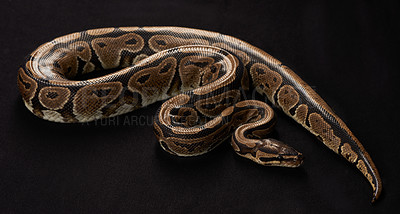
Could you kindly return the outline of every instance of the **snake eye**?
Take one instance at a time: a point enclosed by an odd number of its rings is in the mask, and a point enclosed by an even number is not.
[[[283,159],[283,158],[280,154],[277,158],[277,160],[282,161]]]

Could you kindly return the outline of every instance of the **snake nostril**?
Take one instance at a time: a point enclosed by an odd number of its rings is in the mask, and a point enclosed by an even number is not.
[[[296,156],[293,160],[293,162],[303,162],[304,158],[305,157],[301,154],[298,154],[297,157]]]

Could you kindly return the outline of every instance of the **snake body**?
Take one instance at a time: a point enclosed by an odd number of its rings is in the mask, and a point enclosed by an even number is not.
[[[373,201],[379,197],[382,187],[379,174],[368,153],[346,125],[323,100],[318,94],[289,68],[265,52],[245,42],[233,37],[209,31],[177,27],[122,27],[89,30],[60,37],[42,45],[33,52],[18,72],[18,86],[26,107],[35,115],[46,120],[69,123],[90,121],[114,116],[129,112],[161,100],[170,99],[163,103],[157,112],[154,123],[154,132],[163,149],[172,154],[182,156],[193,156],[208,152],[229,137],[236,153],[263,165],[298,167],[302,162],[302,154],[284,143],[266,137],[275,123],[275,117],[271,107],[261,101],[243,100],[243,91],[253,87],[272,103],[318,138],[329,148],[357,167],[371,184],[373,191]],[[101,77],[90,77],[94,74]]]

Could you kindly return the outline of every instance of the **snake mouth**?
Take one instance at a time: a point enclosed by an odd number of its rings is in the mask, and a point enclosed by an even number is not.
[[[304,160],[304,156],[300,153],[295,156],[290,157],[288,158],[284,158],[283,162],[282,160],[281,162],[281,166],[290,167],[298,167],[302,164]]]
[[[275,157],[265,158],[261,157],[259,158],[260,162],[260,164],[267,166],[273,166],[286,167],[295,168],[301,166],[304,160],[304,156],[300,153],[299,153],[295,155],[278,155]]]

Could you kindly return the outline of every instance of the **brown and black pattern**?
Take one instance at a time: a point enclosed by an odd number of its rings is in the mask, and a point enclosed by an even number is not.
[[[68,101],[71,93],[69,89],[62,87],[54,87],[50,86],[48,87],[44,87],[40,90],[38,95],[39,99],[39,102],[45,107],[51,110],[58,110],[63,108],[64,106]]]
[[[180,62],[179,67],[179,75],[181,78],[181,86],[183,90],[188,90],[200,87],[202,82],[203,82],[203,85],[207,84],[208,82],[217,79],[210,73],[211,71],[206,72],[209,75],[204,75],[205,79],[202,81],[202,77],[207,68],[209,70],[212,70],[209,67],[214,63],[214,59],[210,57],[205,58],[205,57],[198,56],[194,55],[195,56],[187,56],[183,58]]]
[[[19,90],[24,101],[28,106],[32,106],[32,104],[31,102],[35,95],[36,94],[38,85],[36,81],[32,78],[27,75],[22,68],[20,68],[18,73],[18,77],[17,82]]]
[[[83,121],[87,118],[94,119],[102,118],[101,109],[113,101],[118,98],[122,90],[122,84],[119,82],[109,82],[105,83],[100,83],[86,86],[79,89],[76,93],[73,102],[74,109],[73,107],[74,114],[80,118],[77,120]]]
[[[42,45],[33,52],[18,72],[17,83],[24,102],[28,109],[40,118],[58,122],[84,122],[119,115],[161,100],[170,99],[164,103],[157,112],[154,127],[155,134],[163,149],[172,154],[183,156],[199,155],[209,151],[231,136],[231,144],[238,154],[262,165],[297,167],[302,163],[302,154],[279,141],[267,138],[275,122],[272,109],[261,101],[240,101],[242,90],[252,87],[313,134],[329,148],[355,166],[369,180],[374,192],[373,201],[378,198],[382,189],[382,185],[378,171],[366,150],[346,125],[333,111],[316,92],[289,68],[265,52],[245,42],[233,37],[203,30],[175,27],[124,27],[95,29],[62,36]]]
[[[125,51],[132,53],[136,53],[142,50],[144,45],[144,41],[142,37],[134,33],[127,33],[115,38],[113,37],[102,37],[96,38],[91,41],[91,44],[102,65],[103,69],[109,69],[119,67],[120,60],[122,56],[120,52]]]

